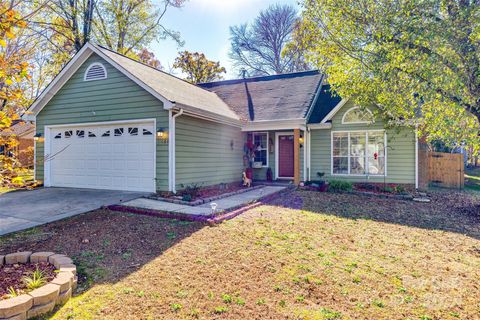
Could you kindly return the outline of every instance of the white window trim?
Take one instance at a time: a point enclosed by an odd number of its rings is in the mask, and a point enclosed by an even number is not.
[[[331,164],[331,170],[330,172],[331,176],[357,177],[364,177],[368,176],[377,177],[383,177],[388,175],[387,170],[387,162],[388,164],[387,157],[388,150],[387,139],[387,134],[385,130],[350,130],[346,131],[331,131],[331,152],[330,156]],[[385,153],[384,157],[385,161],[384,168],[384,174],[372,174],[368,173],[362,174],[353,174],[347,173],[349,174],[334,173],[333,166],[333,138],[335,133],[348,133],[348,172],[350,172],[350,133],[365,133],[367,138],[366,143],[368,145],[368,132],[383,132],[384,134]],[[368,147],[365,150],[365,155],[366,163],[368,163]]]
[[[267,131],[260,131],[256,132],[248,132],[247,135],[250,134],[252,135],[252,141],[254,144],[255,140],[254,136],[260,134],[266,134],[266,165],[262,165],[262,168],[268,168],[269,166],[269,132]],[[254,151],[256,151],[255,149]]]
[[[293,177],[289,177],[279,176],[279,137],[282,136],[294,136],[294,132],[292,131],[289,131],[285,132],[275,132],[275,179],[287,179],[291,180],[295,178]]]
[[[92,63],[87,67],[87,68],[84,74],[84,81],[91,81],[102,80],[107,79],[107,71],[104,65],[100,63],[96,62]],[[99,66],[103,69],[104,73],[104,77],[100,78],[91,79],[87,79],[87,75],[90,69],[95,66]]]
[[[362,108],[358,106],[354,106],[346,111],[343,115],[342,118],[342,124],[370,124],[374,122],[374,117],[372,112],[367,108]],[[360,109],[369,113],[372,118],[372,121],[360,121],[346,122],[345,119],[346,115],[351,112],[357,109]]]

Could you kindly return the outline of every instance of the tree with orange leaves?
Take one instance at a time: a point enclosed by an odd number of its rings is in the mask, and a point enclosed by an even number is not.
[[[18,13],[10,7],[4,2],[0,2],[0,131],[8,132],[9,128],[14,120],[18,118],[16,105],[23,98],[22,81],[29,77],[28,71],[29,65],[25,60],[21,50],[11,50],[10,45],[16,37],[16,33],[21,29],[26,27],[26,22],[22,20]],[[17,177],[17,161],[13,155],[13,152],[18,142],[12,135],[0,135],[0,145],[2,148],[2,153],[0,153],[0,186],[15,184],[22,184],[22,180]]]

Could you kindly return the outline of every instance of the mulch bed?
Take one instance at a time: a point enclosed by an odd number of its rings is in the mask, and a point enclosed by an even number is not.
[[[9,293],[8,289],[11,288],[15,289],[17,292],[21,292],[25,290],[26,286],[23,280],[24,277],[29,276],[38,268],[43,274],[46,278],[47,283],[48,282],[53,280],[55,276],[55,267],[51,264],[44,262],[39,263],[17,264],[0,266],[0,299],[7,298]]]
[[[239,191],[245,189],[241,182],[235,182],[226,184],[228,183],[204,187],[200,187],[198,191],[194,196],[191,201],[193,201],[206,198],[215,197],[223,194],[228,193]],[[166,192],[158,193],[161,197],[169,199],[177,199],[181,200],[184,193],[185,192],[181,191],[176,195]]]

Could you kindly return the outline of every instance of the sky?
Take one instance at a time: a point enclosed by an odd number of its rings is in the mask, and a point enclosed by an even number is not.
[[[273,4],[290,4],[299,8],[297,0],[188,0],[182,8],[170,8],[163,19],[162,23],[165,27],[179,32],[183,41],[185,41],[185,45],[179,48],[174,40],[164,40],[154,43],[150,46],[150,50],[154,52],[157,58],[161,61],[162,65],[167,72],[173,71],[178,74],[178,71],[170,70],[179,51],[185,50],[204,53],[209,60],[219,61],[227,70],[227,74],[223,77],[227,79],[235,78],[237,74],[233,68],[232,63],[228,57],[228,53],[230,45],[229,36],[229,27],[253,21],[260,11]]]

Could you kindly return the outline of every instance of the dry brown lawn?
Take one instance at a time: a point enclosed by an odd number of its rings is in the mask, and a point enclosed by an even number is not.
[[[0,239],[0,252],[26,249],[53,250],[73,256],[80,268],[80,293],[50,316],[57,319],[349,319],[478,319],[480,312],[480,199],[475,193],[440,192],[435,194],[433,203],[427,204],[334,193],[295,192],[276,201],[249,211],[238,217],[214,227],[115,212],[97,211]],[[303,210],[296,209],[300,198],[303,202]]]

